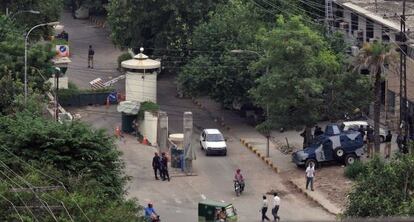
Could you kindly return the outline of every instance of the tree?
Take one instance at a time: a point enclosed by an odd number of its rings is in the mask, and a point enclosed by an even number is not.
[[[356,70],[363,68],[368,68],[371,74],[374,78],[374,90],[372,94],[374,101],[374,142],[375,152],[379,153],[380,149],[380,139],[379,135],[381,104],[381,88],[382,76],[386,70],[385,66],[388,65],[391,67],[395,64],[395,56],[393,53],[392,48],[390,44],[385,44],[377,42],[371,43],[373,44],[368,43],[364,45],[357,58],[356,59],[355,64]]]
[[[330,75],[336,74],[340,69],[340,65],[334,53],[330,51],[328,45],[320,34],[312,30],[303,24],[300,17],[294,17],[286,21],[281,15],[277,20],[276,27],[268,31],[262,30],[258,37],[259,42],[263,44],[263,48],[267,49],[266,54],[255,66],[258,69],[263,69],[269,66],[269,71],[268,75],[260,77],[257,81],[257,85],[249,91],[257,103],[262,107],[269,106],[269,118],[274,126],[280,127],[305,126],[307,137],[309,137],[311,127],[323,116],[324,94],[326,89],[327,79]]]
[[[55,178],[60,178],[64,177],[65,173],[50,165],[39,164],[37,163],[26,164],[19,162],[18,157],[12,156],[7,157],[3,156],[0,159],[0,196],[0,221],[20,221],[20,217],[27,221],[38,221],[49,222],[56,221],[52,216],[52,214],[44,208],[40,208],[41,204],[40,199],[45,205],[50,206],[51,210],[58,221],[79,221],[83,222],[92,221],[115,222],[144,222],[142,215],[142,207],[139,206],[136,199],[126,200],[123,198],[111,199],[107,198],[101,187],[89,182],[81,181],[75,176],[69,176],[66,180],[70,185],[70,189],[65,190],[62,185]],[[3,163],[13,161],[22,165],[20,171],[16,171]],[[49,187],[50,191],[42,192],[31,192],[30,187]],[[17,214],[12,205],[20,207]],[[30,209],[23,206],[39,207]],[[21,189],[13,192],[13,189]]]
[[[349,194],[348,204],[344,213],[346,217],[411,217],[414,215],[414,197],[413,193],[414,189],[414,155],[398,155],[389,162],[385,162],[377,156],[372,160],[367,163],[365,168],[357,178],[351,192]]]
[[[153,1],[135,0],[114,0],[109,3],[108,12],[108,21],[111,27],[113,40],[118,45],[125,48],[138,48],[142,46],[146,48],[158,48],[179,49],[184,50],[190,47],[189,37],[193,30],[199,22],[206,18],[207,14],[220,0],[199,0],[195,1],[185,0],[165,1],[157,0]]]
[[[24,40],[22,34],[23,30],[14,26],[14,23],[12,22],[4,16],[0,16],[0,79],[4,79],[0,82],[7,85],[0,90],[6,95],[15,96],[22,92],[16,88],[19,87],[24,87],[20,84],[24,81]],[[54,54],[51,49],[51,44],[35,44],[29,47],[28,56],[28,79],[29,89],[33,92],[44,92],[48,90],[48,86],[45,82],[52,74],[52,64],[50,61]],[[3,104],[0,108],[0,113],[4,113],[5,106],[16,98],[4,96],[0,98],[0,104]]]
[[[116,150],[113,139],[102,130],[94,130],[79,122],[75,122],[71,124],[60,124],[55,121],[51,121],[32,113],[23,112],[8,116],[0,117],[0,141],[4,142],[0,145],[9,150],[21,158],[27,161],[35,161],[53,166],[60,171],[64,172],[63,176],[76,176],[81,180],[89,181],[94,180],[96,184],[100,186],[108,198],[114,198],[123,195],[123,186],[128,178],[122,172],[124,165],[120,158],[120,152]],[[19,171],[21,166],[17,165],[12,169]],[[4,149],[0,149],[0,153],[6,155]],[[65,177],[60,180],[66,181]],[[71,183],[66,183],[69,187]]]
[[[0,9],[1,13],[5,12],[7,7],[10,16],[20,11],[27,10],[32,10],[39,11],[41,14],[37,14],[25,13],[19,14],[13,17],[14,25],[27,31],[29,29],[35,25],[42,23],[58,21],[61,11],[63,7],[63,0],[8,0],[0,2]],[[45,27],[35,30],[31,35],[31,39],[38,39],[41,37],[48,37],[52,33],[50,27]],[[22,36],[24,32],[22,30],[21,34]]]
[[[255,54],[249,54],[245,53],[241,54],[231,53],[232,49],[248,49],[257,50],[256,45],[255,34],[258,27],[265,27],[265,23],[260,20],[262,15],[258,13],[252,13],[254,10],[253,6],[242,1],[234,0],[220,6],[210,14],[208,21],[202,23],[194,30],[191,40],[193,47],[198,51],[191,54],[189,61],[180,71],[177,81],[180,88],[185,94],[195,96],[202,95],[206,95],[227,107],[231,107],[234,104],[243,104],[251,101],[248,94],[248,90],[254,85],[254,81],[260,73],[248,71],[249,65],[258,59]]]

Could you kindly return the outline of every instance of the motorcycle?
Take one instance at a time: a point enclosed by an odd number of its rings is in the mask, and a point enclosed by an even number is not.
[[[244,188],[243,183],[242,185],[239,181],[235,180],[234,181],[234,188],[236,195],[237,196],[239,196],[244,190]]]
[[[159,215],[153,215],[155,214],[151,215],[151,217],[147,218],[147,220],[145,221],[152,222],[161,222],[160,217]]]

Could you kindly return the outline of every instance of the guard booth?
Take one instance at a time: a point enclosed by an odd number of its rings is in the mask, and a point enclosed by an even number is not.
[[[149,59],[147,55],[143,54],[144,49],[140,48],[141,53],[135,55],[133,59],[127,60],[122,62],[121,65],[126,71],[126,100],[142,102],[149,101],[156,103],[157,93],[157,73],[160,69],[161,65],[160,61]]]

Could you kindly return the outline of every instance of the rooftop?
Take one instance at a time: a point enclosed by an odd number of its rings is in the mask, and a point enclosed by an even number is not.
[[[357,11],[362,13],[376,20],[381,22],[390,27],[399,29],[400,25],[400,21],[399,16],[402,15],[403,8],[403,4],[402,0],[333,0],[337,3],[353,9],[357,9]],[[410,0],[407,0],[406,5],[406,16],[407,14],[406,27],[408,29],[414,29],[414,1]],[[377,4],[374,3],[377,2]]]

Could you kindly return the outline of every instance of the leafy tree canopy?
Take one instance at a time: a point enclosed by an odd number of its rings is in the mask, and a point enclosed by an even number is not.
[[[135,0],[114,0],[109,3],[108,12],[108,21],[112,30],[112,37],[115,43],[122,47],[138,48],[142,46],[146,48],[160,48],[183,49],[190,48],[191,43],[188,41],[191,33],[195,26],[205,19],[208,13],[220,0],[181,0],[167,1],[157,0],[153,1]]]
[[[345,212],[345,216],[350,217],[381,217],[398,216],[405,217],[414,215],[414,198],[413,194],[414,188],[414,155],[403,155],[397,157],[386,163],[377,157],[368,163],[365,168],[357,178],[356,183],[349,195],[349,202]]]
[[[96,180],[108,197],[115,197],[123,194],[123,186],[127,179],[122,173],[123,163],[119,158],[120,154],[116,149],[111,137],[110,137],[102,130],[92,130],[87,126],[79,122],[63,125],[57,122],[47,120],[41,117],[24,112],[9,116],[0,117],[0,139],[3,150],[0,149],[0,153],[7,154],[4,149],[6,148],[14,154],[27,161],[34,161],[54,166],[61,171],[67,176],[76,176],[83,180]],[[8,163],[13,166],[12,168],[19,171],[19,165],[14,166],[13,163]],[[65,177],[60,179],[65,182]]]
[[[219,102],[227,106],[231,106],[233,102],[238,103],[249,102],[247,91],[254,85],[254,81],[258,74],[248,70],[249,64],[258,59],[255,54],[243,53],[232,53],[231,50],[238,49],[251,49],[256,50],[257,46],[255,36],[256,30],[267,25],[262,19],[262,14],[251,12],[257,10],[251,5],[238,0],[234,0],[219,6],[215,11],[210,14],[208,21],[201,23],[195,30],[192,36],[191,41],[198,52],[191,54],[190,60],[183,68],[178,77],[178,83],[185,94],[194,96],[201,95],[207,95]]]
[[[0,83],[5,87],[1,87],[2,95],[9,95],[7,96],[3,96],[0,100],[0,113],[4,113],[4,109],[12,102],[19,93],[22,93],[24,78],[24,38],[22,35],[24,29],[15,27],[13,22],[4,16],[0,16]],[[52,65],[50,60],[54,55],[49,44],[36,44],[28,46],[28,82],[30,91],[38,91],[43,92],[47,90],[47,84],[45,84],[45,79],[48,79],[52,74]]]
[[[357,80],[356,88],[364,89],[366,81],[360,76],[353,74],[345,74],[342,62],[333,51],[322,35],[306,26],[299,17],[293,17],[287,20],[280,16],[277,20],[276,27],[270,30],[261,30],[257,37],[265,51],[259,62],[254,65],[255,69],[263,70],[268,68],[269,72],[258,79],[257,84],[250,92],[256,102],[262,107],[269,106],[269,114],[272,125],[284,127],[299,126],[311,126],[324,117],[335,118],[336,113],[340,114],[347,110],[356,109],[346,104],[347,99],[358,99],[362,94],[355,93],[347,89],[347,83]]]

